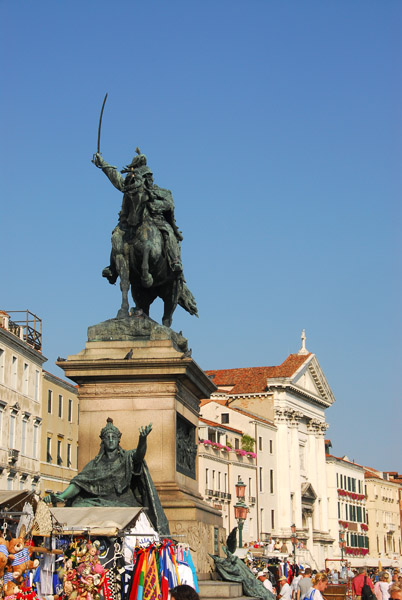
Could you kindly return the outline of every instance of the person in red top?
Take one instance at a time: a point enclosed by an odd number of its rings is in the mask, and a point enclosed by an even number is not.
[[[353,578],[352,583],[352,596],[353,600],[361,600],[361,595],[363,586],[365,582],[366,577],[366,583],[374,592],[374,587],[372,582],[370,578],[367,574],[366,568],[361,567],[357,576]]]

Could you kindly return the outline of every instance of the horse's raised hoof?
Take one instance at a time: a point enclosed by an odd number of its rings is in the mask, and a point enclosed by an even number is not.
[[[117,319],[124,319],[129,317],[129,313],[128,308],[120,308],[117,314]]]
[[[142,285],[146,288],[147,288],[151,287],[153,283],[153,279],[152,275],[148,274],[141,278]]]
[[[102,272],[102,276],[106,278],[109,282],[110,284],[114,284],[117,280],[118,275],[115,271],[113,272],[111,267],[109,266],[105,268],[104,268]]]

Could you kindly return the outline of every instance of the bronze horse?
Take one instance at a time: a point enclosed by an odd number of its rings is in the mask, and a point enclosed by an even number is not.
[[[181,269],[174,270],[168,256],[167,248],[166,231],[172,226],[167,222],[161,222],[160,213],[156,218],[151,209],[157,201],[153,196],[153,191],[144,187],[144,180],[138,173],[142,172],[131,165],[131,173],[124,179],[116,169],[107,164],[100,155],[96,153],[93,162],[101,168],[116,188],[124,193],[123,202],[119,222],[112,234],[111,266],[104,269],[103,274],[111,283],[115,283],[119,276],[122,295],[121,306],[117,314],[117,319],[129,317],[129,303],[128,294],[131,286],[131,293],[137,309],[141,309],[148,317],[151,303],[159,296],[164,302],[163,325],[171,327],[173,314],[178,304],[191,314],[198,316],[195,298],[187,286]],[[153,186],[162,196],[171,193],[166,190]],[[150,169],[143,167],[143,171],[150,175]],[[173,199],[167,207],[173,209]],[[165,203],[161,200],[162,209]]]

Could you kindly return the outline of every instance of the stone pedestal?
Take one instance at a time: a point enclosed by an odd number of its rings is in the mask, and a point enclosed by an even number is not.
[[[206,554],[214,552],[214,541],[225,539],[221,515],[204,501],[198,491],[197,430],[200,398],[209,397],[215,386],[185,350],[181,335],[159,325],[155,328],[151,319],[140,315],[135,319],[111,320],[88,329],[88,341],[84,350],[57,364],[64,370],[64,374],[79,385],[80,418],[79,427],[79,471],[99,452],[99,434],[109,416],[122,433],[121,446],[126,449],[137,448],[139,427],[152,422],[152,431],[147,439],[146,461],[170,525],[171,536],[179,541],[187,542],[194,551],[194,562],[199,573],[207,573],[212,565]]]

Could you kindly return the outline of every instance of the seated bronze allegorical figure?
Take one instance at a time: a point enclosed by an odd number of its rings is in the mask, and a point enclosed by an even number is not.
[[[169,526],[154,485],[144,459],[147,445],[146,440],[152,428],[152,424],[140,428],[140,434],[137,448],[132,450],[125,450],[120,446],[121,432],[113,423],[112,419],[108,417],[106,425],[100,432],[101,443],[98,455],[87,464],[78,475],[72,479],[69,486],[63,492],[49,495],[44,498],[45,503],[63,502],[70,507],[99,506],[144,507],[149,508],[147,513],[153,525],[160,535],[169,535]]]

